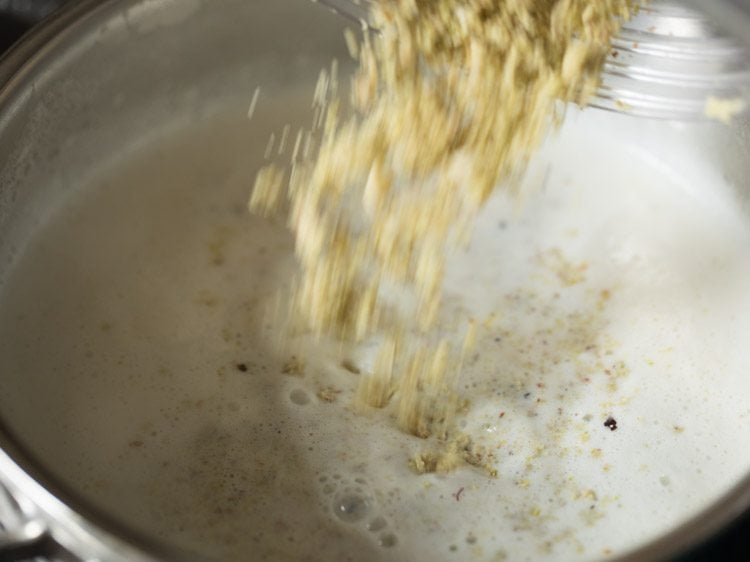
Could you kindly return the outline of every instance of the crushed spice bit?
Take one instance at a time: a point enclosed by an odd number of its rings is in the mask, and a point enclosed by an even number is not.
[[[484,447],[475,445],[471,438],[465,434],[460,434],[451,440],[443,441],[438,449],[417,454],[411,458],[409,463],[411,467],[417,474],[434,473],[447,473],[462,465],[468,465],[480,468],[490,477],[497,477],[498,473],[492,464],[495,456]]]
[[[304,376],[305,370],[305,366],[304,362],[299,359],[295,356],[293,356],[282,366],[282,373],[284,374],[296,376]]]
[[[320,400],[324,402],[330,403],[334,402],[342,391],[333,387],[325,387],[318,390],[317,395]]]
[[[609,416],[606,420],[603,425],[613,431],[617,430],[618,426],[617,425],[617,421],[611,416]]]
[[[248,366],[244,363],[238,363],[237,365],[236,363],[236,368],[241,372],[247,372],[248,370]]]
[[[587,279],[585,275],[589,267],[586,262],[575,263],[571,261],[565,256],[560,248],[552,248],[540,256],[541,262],[555,274],[563,287],[570,287],[584,282]]]

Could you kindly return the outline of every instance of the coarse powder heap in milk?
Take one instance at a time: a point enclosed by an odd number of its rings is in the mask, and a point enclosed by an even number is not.
[[[337,93],[337,67],[321,76],[315,95],[318,148],[310,151],[313,137],[300,131],[293,150],[290,172],[271,164],[259,172],[249,207],[264,214],[276,210],[288,194],[289,220],[302,273],[292,296],[292,312],[300,329],[354,343],[377,338],[376,359],[361,380],[356,400],[359,409],[389,407],[401,428],[420,437],[436,436],[445,446],[440,453],[428,452],[411,460],[418,472],[445,472],[465,461],[495,473],[484,452],[453,426],[454,416],[471,406],[455,388],[463,365],[473,349],[479,329],[493,320],[458,316],[447,332],[435,329],[440,317],[446,252],[467,242],[476,216],[498,184],[513,187],[547,132],[561,120],[565,101],[584,105],[599,85],[599,74],[613,36],[638,2],[629,0],[501,1],[474,0],[408,1],[373,2],[369,21],[377,31],[357,43],[350,32],[346,39],[360,67],[351,84],[352,117],[342,117],[342,101]]]

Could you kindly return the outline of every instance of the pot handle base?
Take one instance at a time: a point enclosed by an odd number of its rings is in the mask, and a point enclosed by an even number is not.
[[[46,562],[80,562],[79,558],[75,557],[56,542],[49,533],[47,524],[41,520],[27,517],[11,493],[4,485],[0,482],[0,560],[4,562],[19,562],[33,560],[42,560]]]

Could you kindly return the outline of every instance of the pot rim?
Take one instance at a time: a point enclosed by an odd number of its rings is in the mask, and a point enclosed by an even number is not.
[[[31,501],[43,513],[51,535],[74,554],[76,541],[60,540],[59,533],[86,540],[87,547],[97,545],[117,551],[126,560],[204,560],[194,554],[181,551],[167,542],[156,539],[98,508],[55,476],[22,442],[14,433],[0,411],[0,486],[5,481]],[[0,123],[9,98],[23,83],[23,78],[34,73],[38,63],[53,50],[63,37],[70,35],[100,12],[123,0],[80,0],[67,4],[25,35],[0,58]],[[685,554],[708,541],[733,523],[750,508],[750,472],[729,490],[706,508],[666,534],[612,560],[627,562],[644,560],[664,560]]]

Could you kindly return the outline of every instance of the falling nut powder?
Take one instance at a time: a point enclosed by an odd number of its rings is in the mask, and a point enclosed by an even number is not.
[[[251,211],[265,215],[277,212],[285,201],[302,273],[291,298],[291,315],[314,335],[354,343],[374,337],[381,347],[371,373],[363,373],[355,400],[358,409],[390,407],[400,428],[420,437],[436,436],[446,456],[431,451],[412,461],[416,471],[450,470],[460,462],[482,464],[453,423],[456,414],[469,407],[456,391],[456,381],[466,349],[476,337],[476,323],[468,319],[463,351],[456,338],[436,333],[446,257],[451,250],[468,242],[475,217],[495,189],[515,190],[526,165],[546,135],[562,122],[567,102],[585,106],[599,87],[601,70],[614,36],[639,5],[633,0],[388,0],[370,3],[369,26],[359,42],[350,30],[345,34],[349,51],[358,61],[347,104],[338,90],[337,64],[322,73],[315,91],[313,128],[298,138],[288,171],[274,163],[259,171],[250,203]]]

